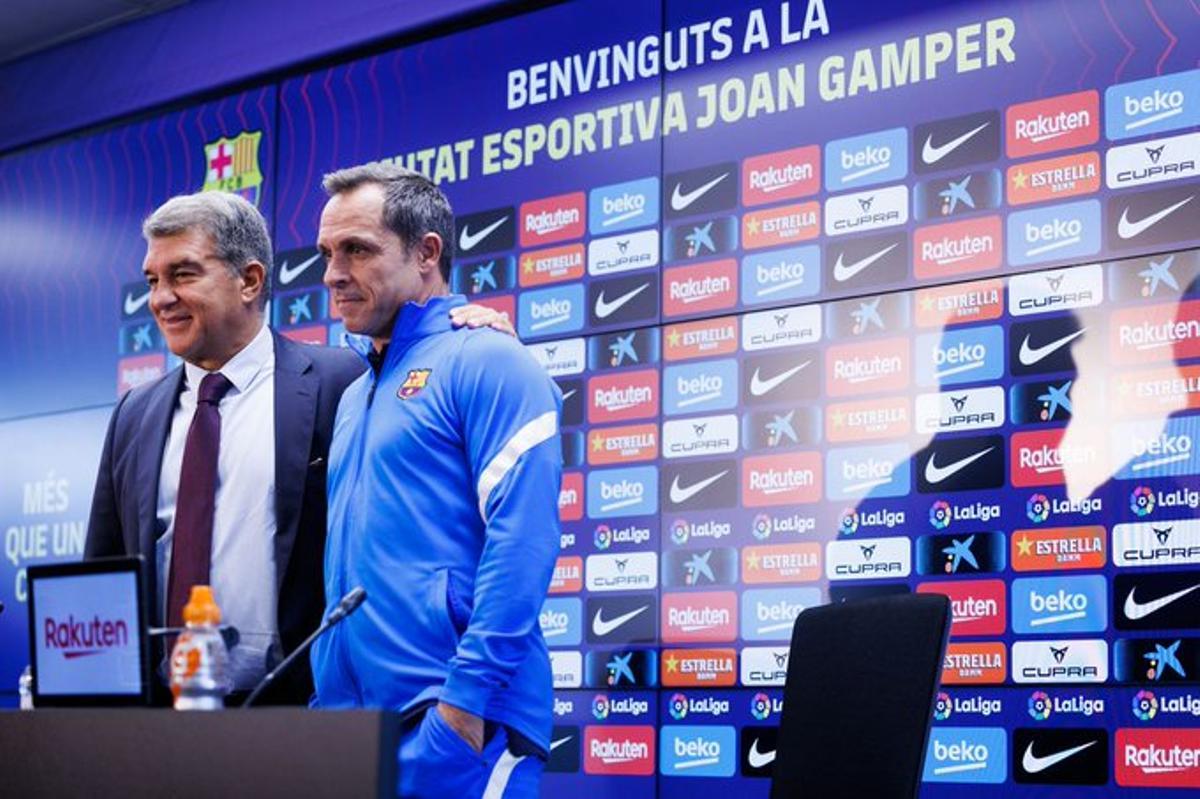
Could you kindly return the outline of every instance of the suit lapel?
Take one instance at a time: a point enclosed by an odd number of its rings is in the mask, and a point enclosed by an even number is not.
[[[157,586],[156,542],[157,538],[157,510],[162,464],[166,442],[178,397],[182,389],[184,369],[180,367],[160,381],[148,399],[137,444],[136,469],[136,482],[142,489],[136,493],[138,505],[136,530],[125,527],[126,551],[144,555],[148,574],[147,586]],[[136,540],[128,540],[131,533],[137,536]]]
[[[276,592],[280,590],[289,562],[298,530],[304,489],[307,478],[319,387],[316,373],[312,370],[312,361],[303,351],[302,347],[273,332],[276,356],[274,393],[275,437],[276,530],[274,544],[276,568]]]

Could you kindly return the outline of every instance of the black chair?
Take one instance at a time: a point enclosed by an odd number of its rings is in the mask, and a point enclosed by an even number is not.
[[[771,794],[771,799],[908,799],[917,796],[951,620],[949,599],[941,594],[912,594],[841,603],[809,609],[800,614],[794,624]]]

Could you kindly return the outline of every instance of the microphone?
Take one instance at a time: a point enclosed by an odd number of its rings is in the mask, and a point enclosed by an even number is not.
[[[250,694],[242,705],[243,709],[250,708],[260,695],[279,675],[285,671],[324,634],[358,609],[366,599],[367,594],[364,588],[357,586],[344,595],[322,624],[311,634],[273,670],[264,677]]]
[[[240,634],[239,629],[231,625],[222,625],[217,628],[221,635],[227,650],[231,649],[240,642]],[[186,627],[161,627],[157,628],[148,628],[147,635],[152,638],[157,637],[168,637],[177,636],[186,630]]]

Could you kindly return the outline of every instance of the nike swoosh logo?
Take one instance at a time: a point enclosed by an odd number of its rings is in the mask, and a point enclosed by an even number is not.
[[[1034,755],[1032,741],[1028,746],[1022,758],[1022,766],[1027,773],[1034,774],[1041,772],[1070,757],[1095,745],[1098,741],[1090,741],[1084,744],[1049,755],[1039,757]]]
[[[1019,350],[1018,357],[1023,366],[1033,366],[1042,360],[1080,336],[1085,332],[1085,328],[1044,345],[1037,347],[1031,347],[1029,333],[1025,337]]]
[[[699,481],[689,486],[684,487],[680,486],[678,476],[675,477],[670,488],[669,496],[673,504],[681,504],[709,486],[727,474],[729,470],[726,469],[714,475]]]
[[[749,764],[752,768],[762,768],[772,763],[776,758],[776,750],[765,752],[759,750],[760,739],[755,739],[748,753],[747,759]]]
[[[151,292],[148,289],[143,295],[135,299],[130,294],[126,294],[123,307],[125,315],[130,316],[138,312],[142,307],[146,305],[150,297]]]
[[[597,318],[602,319],[606,318],[618,310],[643,291],[649,287],[650,283],[645,283],[638,287],[611,301],[606,301],[603,289],[596,299],[595,308],[595,314]]]
[[[550,742],[550,751],[553,751],[558,748],[565,744],[571,740],[573,736],[569,736]]]
[[[570,398],[578,392],[578,389],[573,389],[563,394],[562,399],[564,402]]]
[[[681,192],[682,184],[676,184],[672,193],[671,202],[672,209],[676,211],[683,211],[726,178],[730,174],[726,172],[691,191],[685,193]]]
[[[986,122],[981,125],[942,145],[936,147],[932,142],[932,133],[927,138],[922,149],[922,158],[927,165],[932,165],[941,160],[988,126],[991,122]]]
[[[839,253],[833,269],[833,275],[836,281],[843,282],[849,280],[896,248],[900,243],[895,243],[878,252],[851,264],[843,264],[843,253]]]
[[[791,377],[811,364],[810,360],[765,380],[761,379],[759,369],[755,370],[750,383],[750,393],[757,398],[769,392]]]
[[[1118,224],[1118,235],[1123,239],[1129,239],[1134,237],[1191,201],[1196,195],[1192,195],[1173,205],[1154,213],[1135,222],[1131,222],[1128,218],[1128,208],[1124,209]]]
[[[279,276],[280,283],[284,285],[288,285],[311,265],[321,257],[319,252],[291,269],[286,261],[281,266]]]
[[[1130,591],[1124,605],[1124,612],[1129,620],[1139,620],[1167,606],[1200,588],[1200,583],[1190,587],[1145,603],[1138,603],[1134,597],[1136,587]]]
[[[465,252],[470,250],[487,237],[507,220],[507,214],[481,230],[471,234],[465,225],[460,233],[459,244],[460,250]]]
[[[599,637],[605,636],[612,632],[648,609],[649,605],[646,605],[611,619],[605,620],[602,615],[603,609],[598,609],[594,617],[592,626],[594,634]]]
[[[925,475],[927,482],[934,484],[939,483],[955,474],[991,452],[996,447],[990,447],[945,466],[936,466],[936,451],[926,464]]]

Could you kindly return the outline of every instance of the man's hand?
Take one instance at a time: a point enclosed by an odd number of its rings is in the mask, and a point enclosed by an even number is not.
[[[473,328],[487,326],[511,336],[516,337],[516,332],[507,316],[493,309],[481,305],[470,304],[463,306],[455,307],[450,310],[452,324],[456,327],[466,326]]]
[[[484,741],[484,723],[483,719],[449,704],[439,702],[436,707],[445,722],[477,752],[482,752]]]

